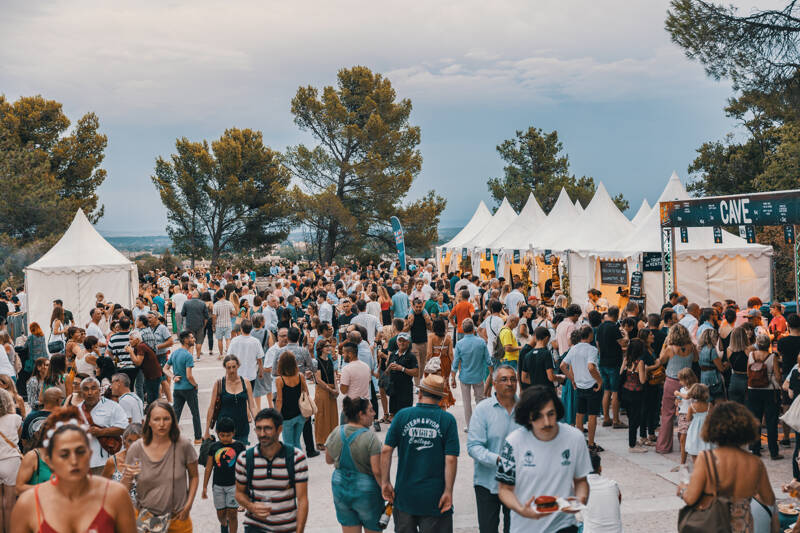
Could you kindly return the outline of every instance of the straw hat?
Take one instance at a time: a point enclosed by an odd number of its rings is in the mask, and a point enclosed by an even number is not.
[[[437,374],[430,374],[422,379],[418,387],[422,390],[439,397],[445,397],[447,394],[447,383],[443,377]]]

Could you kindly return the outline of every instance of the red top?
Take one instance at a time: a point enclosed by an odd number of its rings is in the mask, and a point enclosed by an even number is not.
[[[110,514],[105,510],[104,505],[105,498],[110,481],[107,481],[103,499],[101,503],[101,508],[87,529],[87,533],[115,533],[115,525],[114,520]],[[39,526],[39,533],[60,533],[48,524],[41,511],[38,492],[41,485],[35,486],[35,495],[37,519]]]

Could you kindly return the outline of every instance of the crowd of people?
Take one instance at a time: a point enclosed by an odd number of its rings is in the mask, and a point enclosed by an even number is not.
[[[775,497],[761,459],[763,426],[770,460],[782,460],[781,447],[791,447],[791,427],[779,428],[778,417],[800,393],[800,317],[775,305],[762,317],[762,302],[753,297],[742,310],[731,300],[703,308],[675,292],[659,313],[646,315],[635,303],[610,307],[593,288],[582,303],[556,291],[544,302],[519,276],[483,280],[469,273],[446,274],[421,261],[402,273],[389,263],[363,265],[273,264],[267,277],[256,278],[255,272],[212,271],[202,268],[144,273],[135,305],[129,309],[98,294],[89,317],[75,317],[55,299],[47,339],[40,324],[31,323],[25,336],[0,329],[0,505],[4,531],[193,531],[190,513],[198,491],[207,500],[209,483],[221,533],[237,532],[241,516],[245,531],[303,531],[309,515],[308,460],[321,455],[332,466],[331,497],[343,532],[380,531],[391,518],[396,532],[452,532],[453,496],[462,431],[475,468],[472,480],[480,533],[543,531],[622,531],[618,484],[603,476],[596,424],[626,431],[630,453],[668,453],[680,446],[681,495],[689,506],[704,502],[712,492],[728,499],[732,531],[760,531],[753,501],[777,517]],[[220,366],[208,405],[200,406],[195,362],[216,357]],[[0,297],[0,311],[24,313],[24,292]],[[182,437],[178,422],[187,405],[194,438]],[[800,479],[796,433],[791,462],[794,480]],[[460,392],[463,420],[449,412]],[[201,487],[198,464],[205,469]]]

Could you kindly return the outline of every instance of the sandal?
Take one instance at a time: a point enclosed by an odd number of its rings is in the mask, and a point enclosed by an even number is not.
[[[325,445],[321,444],[317,444],[316,447],[317,450],[320,451],[324,451],[326,449]]]

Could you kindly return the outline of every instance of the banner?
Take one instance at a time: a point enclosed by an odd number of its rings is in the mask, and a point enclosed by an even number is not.
[[[486,261],[490,261],[492,258],[492,253],[490,248],[486,248],[485,250],[485,254],[484,258]]]
[[[398,253],[400,266],[401,270],[406,270],[406,260],[403,229],[398,217],[392,216],[390,220],[395,239],[395,241]]]
[[[713,233],[714,243],[719,244],[723,243],[722,238],[722,231],[720,226],[714,226],[713,229]]]
[[[515,264],[519,264],[520,262],[520,250],[516,249],[514,250],[513,251],[513,263]]]
[[[786,244],[795,244],[795,233],[793,225],[784,225],[784,239]]]
[[[680,227],[680,242],[683,243],[688,243],[688,231],[687,227]]]
[[[550,249],[544,251],[544,261],[545,265],[550,265],[552,260],[552,250],[548,250]]]

